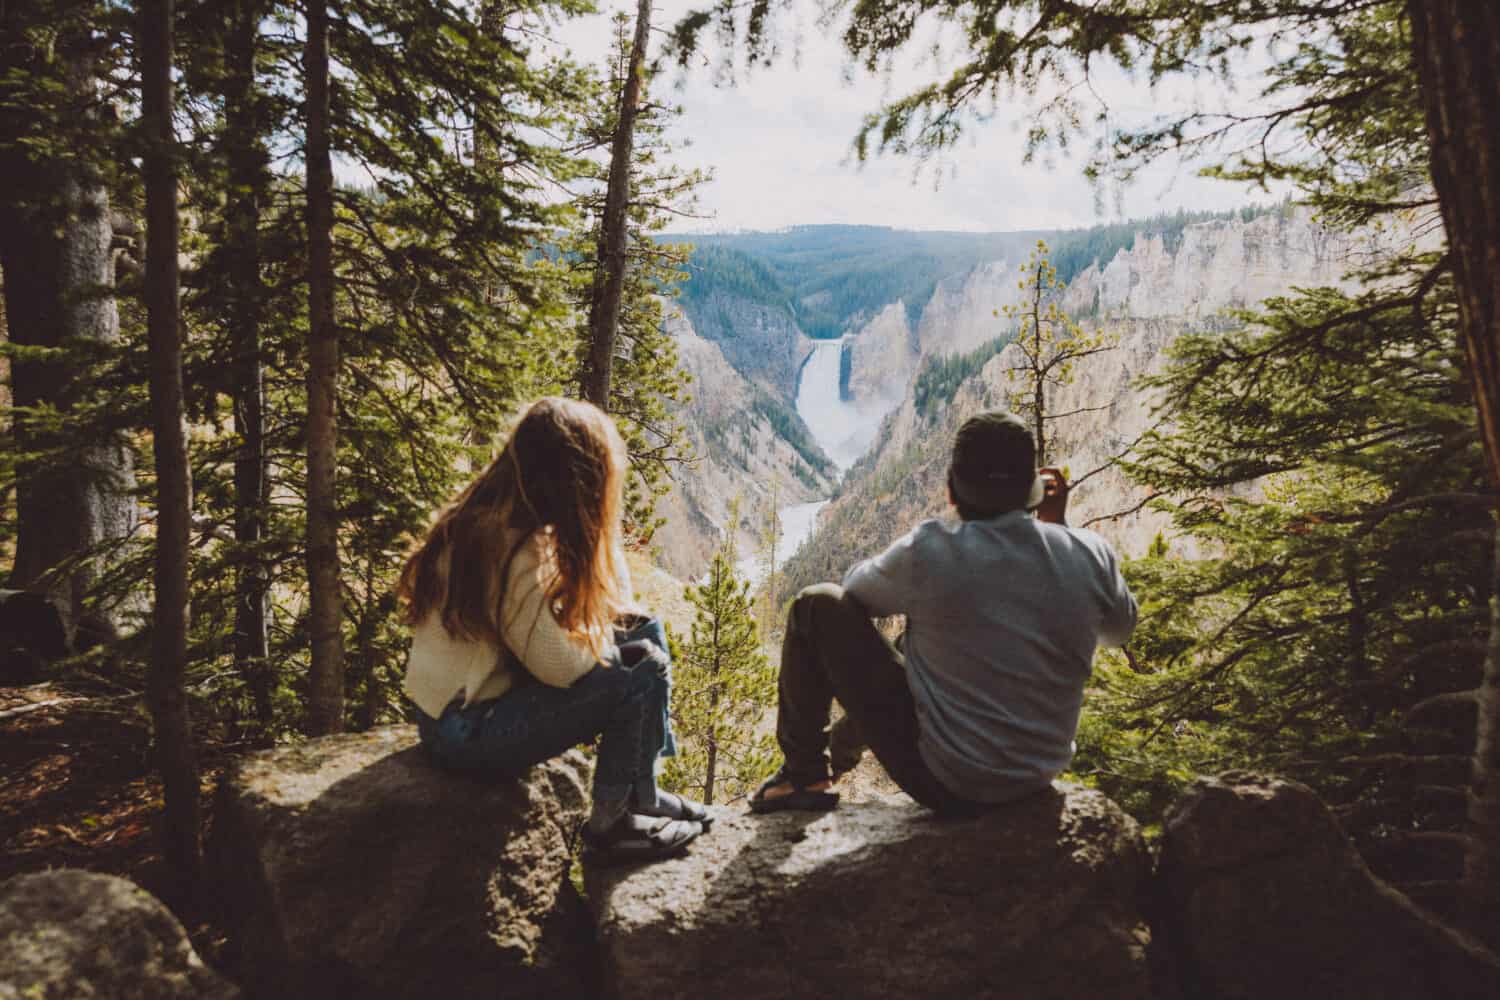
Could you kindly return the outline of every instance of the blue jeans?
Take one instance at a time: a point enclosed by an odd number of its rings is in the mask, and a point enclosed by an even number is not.
[[[670,669],[643,660],[637,666],[599,664],[568,688],[552,687],[523,675],[505,695],[464,707],[460,698],[449,704],[437,720],[416,710],[420,738],[439,767],[482,777],[512,777],[577,745],[600,737],[594,775],[594,798],[619,800],[633,791],[655,790],[655,760],[677,752],[669,721]],[[649,638],[666,651],[666,637],[660,621],[653,618],[615,634],[618,642]]]

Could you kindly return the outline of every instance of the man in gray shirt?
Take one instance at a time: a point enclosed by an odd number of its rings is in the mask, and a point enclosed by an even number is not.
[[[867,743],[893,779],[915,800],[939,812],[961,813],[1026,795],[1048,785],[1070,763],[1083,693],[1097,645],[1123,645],[1136,623],[1137,606],[1119,571],[1119,559],[1103,537],[1065,525],[1068,485],[1058,469],[1037,469],[1031,432],[1015,415],[993,410],[966,420],[955,439],[948,479],[949,497],[961,517],[957,523],[929,520],[846,574],[842,587],[825,583],[805,589],[792,604],[783,649],[779,690],[778,738],[786,763],[751,800],[754,811],[831,808],[838,801],[830,779],[857,762],[860,743]],[[869,618],[900,613],[908,619],[899,650],[881,637]],[[835,696],[847,712],[830,763],[828,721]]]

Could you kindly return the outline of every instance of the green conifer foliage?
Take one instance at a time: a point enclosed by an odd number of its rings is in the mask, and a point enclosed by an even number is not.
[[[413,536],[488,455],[519,401],[568,387],[577,341],[568,273],[538,252],[577,219],[576,209],[555,196],[590,168],[575,150],[600,93],[591,74],[570,61],[546,56],[535,40],[545,24],[583,9],[573,2],[509,5],[498,29],[470,8],[433,0],[413,4],[358,0],[330,8],[330,53],[334,63],[331,140],[340,166],[333,221],[335,314],[340,339],[338,493],[347,722],[360,725],[402,717],[398,679],[407,640],[390,597],[391,583]],[[245,0],[235,7],[180,3],[179,129],[182,133],[184,385],[194,482],[189,691],[208,700],[197,717],[235,739],[272,740],[294,728],[305,697],[307,584],[299,559],[305,486],[306,245],[300,141],[302,18],[282,3]],[[101,363],[99,405],[76,409],[78,439],[119,433],[138,445],[146,440],[144,324],[128,257],[122,257],[121,351]],[[112,550],[97,587],[123,606],[117,682],[139,682],[149,610],[138,597],[150,577],[150,538],[135,534],[133,544]],[[140,211],[127,147],[108,129],[96,128],[89,149],[111,170],[112,200],[126,219]],[[264,579],[266,653],[237,651],[234,629],[247,575]],[[99,9],[69,5],[111,39],[111,57],[128,66],[134,37]],[[260,421],[246,420],[247,374],[259,374]],[[236,485],[248,453],[264,478],[258,489]],[[23,470],[6,455],[0,477],[8,486]],[[258,447],[249,447],[247,426],[260,425]],[[251,537],[236,537],[249,517],[258,528]],[[7,515],[0,537],[10,537],[15,521]]]
[[[663,319],[675,307],[675,297],[691,247],[657,239],[672,220],[695,211],[697,188],[708,178],[705,173],[680,169],[671,162],[672,147],[665,135],[681,109],[649,100],[651,75],[643,83],[643,101],[633,125],[625,273],[609,383],[609,409],[624,435],[632,469],[626,491],[627,535],[646,545],[663,520],[655,514],[655,501],[669,490],[671,467],[690,458],[684,432],[673,411],[687,400],[687,376],[679,369],[675,342],[665,329]],[[573,392],[582,396],[589,363],[589,309],[598,267],[598,233],[605,207],[608,160],[592,164],[577,205],[578,216],[556,256],[557,266],[567,277],[577,323],[578,351],[568,379]],[[619,118],[619,98],[628,77],[632,22],[623,12],[614,19],[615,53],[584,129],[592,145],[607,149]]]
[[[701,797],[706,802],[730,802],[748,795],[775,765],[775,740],[766,718],[776,699],[777,677],[760,646],[753,598],[748,584],[735,571],[736,553],[731,533],[714,558],[704,582],[687,588],[686,595],[696,610],[689,638],[677,648],[671,713],[679,743],[679,756],[668,759],[663,777],[666,787]]]
[[[1196,774],[1249,765],[1295,776],[1322,791],[1368,848],[1397,830],[1456,828],[1472,732],[1435,728],[1419,720],[1429,702],[1476,686],[1487,632],[1491,496],[1452,327],[1455,306],[1449,281],[1424,282],[1436,261],[1428,254],[1384,275],[1380,289],[1355,297],[1329,288],[1271,301],[1236,334],[1182,337],[1172,367],[1150,383],[1162,392],[1174,430],[1150,436],[1127,468],[1138,481],[1172,495],[1175,528],[1195,541],[1204,558],[1169,557],[1164,539],[1126,569],[1144,612],[1128,656],[1104,661],[1079,740],[1078,768],[1144,815],[1157,814],[1177,788]]]
[[[1052,412],[1048,397],[1054,390],[1070,383],[1077,360],[1112,349],[1118,338],[1099,331],[1087,332],[1060,307],[1059,300],[1066,287],[1048,258],[1049,248],[1044,240],[1038,240],[1026,263],[1019,268],[1024,276],[1018,284],[1025,298],[1018,304],[1003,306],[1003,315],[1017,325],[1012,341],[1019,350],[1020,360],[1005,371],[1011,387],[1007,392],[1007,405],[1032,425],[1038,465],[1048,465],[1049,424],[1089,410],[1106,409],[1108,404],[1060,413]]]

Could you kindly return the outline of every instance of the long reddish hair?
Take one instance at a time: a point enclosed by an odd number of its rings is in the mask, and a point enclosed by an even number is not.
[[[396,591],[405,604],[408,624],[415,624],[436,613],[449,634],[504,645],[501,618],[510,566],[520,548],[539,531],[545,539],[544,596],[560,624],[600,653],[607,644],[612,621],[630,595],[618,594],[621,508],[626,459],[624,442],[610,417],[588,402],[548,396],[525,410],[505,446],[478,477],[446,508],[406,562]]]

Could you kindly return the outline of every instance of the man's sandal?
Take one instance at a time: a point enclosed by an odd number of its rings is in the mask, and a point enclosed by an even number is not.
[[[789,775],[784,766],[762,785],[750,801],[749,806],[752,812],[762,814],[790,810],[813,811],[829,811],[836,807],[840,797],[838,793],[826,790],[816,790],[807,786],[822,782],[822,778],[809,782],[800,782]],[[784,795],[768,797],[768,790],[783,784],[790,784],[794,790]]]
[[[627,812],[601,834],[585,825],[582,830],[582,838],[586,849],[595,854],[603,863],[637,863],[664,859],[682,853],[690,842],[704,832],[700,823],[661,817],[653,817]]]

